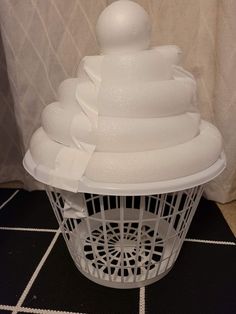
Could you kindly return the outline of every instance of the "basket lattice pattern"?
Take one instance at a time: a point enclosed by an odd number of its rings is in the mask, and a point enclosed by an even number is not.
[[[76,202],[75,194],[62,191],[51,187],[47,187],[47,193],[71,255],[76,265],[81,272],[90,279],[103,285],[120,288],[130,288],[143,286],[158,280],[164,276],[171,268],[177,258],[203,191],[202,185],[185,190],[171,193],[143,196],[120,196],[102,195],[82,193],[79,195],[80,203],[82,198],[82,208],[78,209]],[[79,218],[74,214],[70,215],[65,213],[69,203],[72,208],[72,213],[83,210],[83,216]]]

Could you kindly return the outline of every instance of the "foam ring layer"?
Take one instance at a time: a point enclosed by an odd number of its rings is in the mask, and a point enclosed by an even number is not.
[[[82,111],[76,115],[72,112],[68,111],[61,107],[59,103],[53,103],[44,109],[42,116],[42,124],[43,128],[49,137],[53,140],[68,146],[75,146],[80,141],[87,143],[93,142],[93,137],[96,144],[96,151],[124,152],[157,149],[179,144],[192,139],[198,133],[200,117],[198,113],[187,113],[180,115],[170,117],[146,119],[136,118],[131,118],[99,117],[98,126],[97,130],[92,130],[88,119]]]
[[[127,183],[153,182],[157,181],[173,179],[193,174],[203,170],[211,166],[219,157],[222,150],[222,140],[219,131],[212,125],[207,122],[202,122],[200,129],[200,134],[190,141],[185,143],[167,148],[148,151],[121,153],[113,153],[95,152],[89,162],[84,175],[89,179],[96,182]],[[77,149],[64,146],[51,140],[41,127],[34,135],[31,142],[30,151],[35,164],[48,169],[49,175],[53,177],[53,173],[57,166],[57,173],[60,173],[60,167],[63,167],[63,173],[77,173],[77,163],[67,163],[68,171],[65,171],[65,165],[56,163],[58,154],[63,150],[63,155],[68,157],[75,153],[76,154]]]
[[[105,116],[128,117],[140,117],[144,118],[168,116],[180,114],[191,110],[191,105],[194,93],[194,86],[190,83],[188,79],[175,80],[174,80],[148,82],[118,86],[109,84],[101,84],[100,92],[98,96],[98,106],[100,114]]]
[[[193,174],[209,167],[218,159],[222,150],[222,142],[220,133],[216,128],[207,122],[203,122],[201,126],[199,135],[190,141],[182,144],[163,149],[159,149],[150,151],[126,153],[110,153],[96,152],[91,159],[86,170],[85,175],[89,180],[100,182],[129,183],[151,182],[172,179]]]

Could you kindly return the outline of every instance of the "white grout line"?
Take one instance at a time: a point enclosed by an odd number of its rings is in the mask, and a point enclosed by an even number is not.
[[[58,310],[40,309],[35,308],[21,307],[5,305],[0,305],[0,310],[13,311],[20,311],[25,313],[42,314],[78,314],[87,314],[85,313],[78,312],[62,311]]]
[[[60,229],[58,229],[50,244],[40,262],[37,267],[28,283],[21,296],[20,299],[19,299],[14,311],[13,310],[12,314],[16,314],[19,310],[20,312],[20,308],[24,301],[28,293],[31,288],[41,269],[50,253],[53,247],[56,242],[58,237],[60,234]]]
[[[15,306],[4,305],[0,305],[0,310],[7,310],[5,311],[9,310],[7,311],[13,311],[15,308]]]
[[[188,242],[193,242],[202,243],[209,244],[224,245],[234,245],[232,246],[236,245],[236,243],[234,242],[222,241],[208,240],[196,239],[186,238],[185,241]]]
[[[7,200],[0,205],[0,210],[9,202],[11,201],[20,190],[16,190]]]
[[[51,314],[87,314],[85,313],[76,312],[64,311],[51,310],[45,309],[37,309],[21,307],[20,310],[22,312],[28,313],[43,314],[48,314],[46,313]]]
[[[55,233],[59,230],[57,229],[50,229],[32,228],[16,227],[0,227],[0,230],[15,231],[22,231],[39,232],[46,232]]]
[[[145,314],[145,287],[141,287],[139,290],[139,314]]]
[[[13,231],[19,231],[38,232],[42,232],[55,233],[60,231],[57,229],[52,229],[34,228],[16,227],[8,227],[0,226],[0,230]],[[236,242],[224,241],[211,240],[197,239],[187,238],[183,241],[190,242],[203,243],[207,244],[226,245],[236,245]]]

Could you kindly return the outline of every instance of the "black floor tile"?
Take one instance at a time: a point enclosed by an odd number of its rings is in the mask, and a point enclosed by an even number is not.
[[[14,227],[37,228],[58,228],[58,225],[49,201],[45,192],[43,191],[39,191],[29,192],[24,190],[20,190],[16,196],[0,211],[0,226]],[[0,194],[2,192],[0,189]]]
[[[12,196],[12,194],[17,190],[15,189],[10,189],[0,188],[0,206]]]
[[[221,212],[217,206],[213,201],[205,200],[207,199],[202,198],[199,205],[190,227],[189,231],[186,238],[193,238],[210,240],[223,241],[234,241],[236,240],[233,234],[225,220]]]
[[[51,241],[53,234],[34,232],[24,232],[0,230],[0,249],[1,253],[0,264],[0,304],[15,305],[41,259]]]
[[[46,263],[40,273],[28,296],[23,305],[23,306],[37,308],[45,308],[54,310],[73,311],[92,314],[109,313],[115,314],[118,313],[126,314],[138,313],[139,299],[139,290],[137,289],[124,290],[108,288],[95,284],[80,274],[73,262],[67,250],[62,236],[57,242]],[[32,297],[37,295],[37,298]]]
[[[231,314],[236,313],[236,297],[235,293],[236,289],[236,250],[235,246],[216,245],[212,245],[193,243],[185,243],[181,253],[175,265],[168,275],[155,284],[151,285],[146,288],[146,305],[148,314],[190,314]]]

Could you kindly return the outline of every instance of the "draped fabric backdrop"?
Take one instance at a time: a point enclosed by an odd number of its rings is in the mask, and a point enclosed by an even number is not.
[[[113,1],[103,0],[0,0],[1,33],[0,48],[0,147],[0,182],[15,180],[23,181],[25,187],[31,189],[36,188],[37,184],[25,173],[21,165],[21,161],[32,134],[40,124],[40,115],[43,107],[57,98],[57,88],[61,81],[69,77],[75,76],[78,65],[83,56],[99,53],[95,37],[95,24],[98,16],[104,7]],[[192,72],[197,80],[198,88],[199,107],[203,117],[216,125],[222,132],[228,162],[227,169],[220,177],[207,186],[207,197],[222,202],[226,202],[236,198],[236,134],[235,130],[236,110],[236,42],[236,0],[137,0],[150,14],[153,24],[152,45],[177,44],[183,51],[183,64],[185,68]]]

